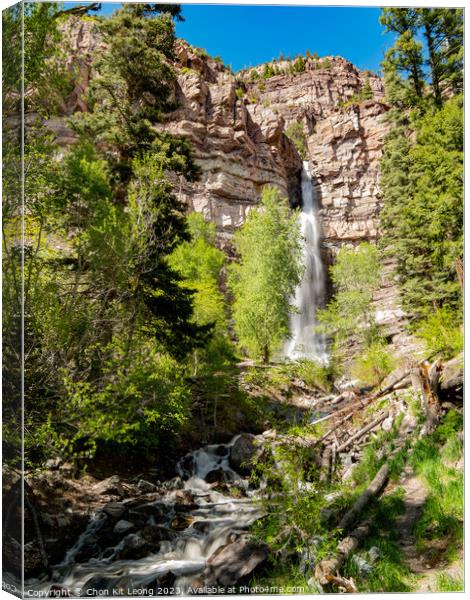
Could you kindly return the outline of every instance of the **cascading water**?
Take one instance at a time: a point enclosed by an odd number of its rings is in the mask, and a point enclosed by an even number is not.
[[[257,489],[249,489],[249,482],[238,474],[230,465],[230,453],[239,436],[235,436],[228,444],[208,445],[186,455],[176,467],[179,477],[162,484],[167,491],[146,503],[132,498],[115,504],[124,513],[117,519],[130,519],[118,521],[104,508],[93,516],[86,530],[67,553],[63,562],[53,567],[52,577],[25,582],[30,596],[64,595],[72,597],[101,595],[144,596],[166,594],[177,595],[190,593],[193,585],[204,584],[208,560],[218,549],[244,536],[252,523],[263,515],[263,511],[253,498],[258,494]],[[140,536],[150,531],[159,535],[158,548],[140,558],[132,558],[124,551],[131,545],[131,555],[137,553]],[[227,484],[225,492],[214,489],[214,485],[207,482],[211,473]],[[91,558],[85,551],[91,542],[93,551]],[[118,533],[118,523],[129,529]],[[229,495],[236,487],[238,492],[237,496]],[[138,527],[142,531],[134,533]]]
[[[299,218],[299,225],[303,239],[302,255],[305,267],[303,278],[295,292],[294,304],[298,312],[291,314],[290,325],[290,338],[286,344],[284,353],[286,357],[294,360],[300,358],[307,358],[324,363],[327,359],[325,340],[324,336],[316,331],[317,324],[316,315],[317,310],[324,300],[325,292],[325,275],[320,253],[320,227],[308,161],[304,161],[301,179],[302,201],[302,211]]]

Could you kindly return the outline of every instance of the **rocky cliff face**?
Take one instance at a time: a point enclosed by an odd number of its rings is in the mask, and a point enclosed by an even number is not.
[[[174,181],[176,193],[191,207],[216,224],[221,247],[230,250],[232,234],[244,221],[250,208],[258,204],[263,186],[270,184],[279,187],[294,206],[300,204],[300,175],[303,158],[309,160],[322,223],[324,261],[329,264],[342,246],[376,240],[382,202],[379,181],[379,164],[387,128],[384,116],[387,110],[382,80],[373,74],[361,71],[342,57],[308,58],[301,72],[293,72],[290,61],[275,62],[276,75],[264,79],[264,65],[236,74],[216,60],[179,39],[177,46],[175,97],[179,106],[160,127],[175,134],[183,135],[191,141],[202,175],[198,183],[190,183],[182,178]],[[93,54],[100,46],[92,22],[74,19],[68,33],[76,80],[75,89],[64,105],[64,115],[70,114],[76,110],[87,110],[84,95],[92,74],[90,65]],[[397,289],[388,277],[377,299],[377,316],[386,326],[392,339],[402,330],[404,316],[399,307]],[[63,117],[49,121],[61,144],[68,144],[72,139]],[[287,134],[294,123],[304,133],[305,155],[301,156]],[[370,87],[368,100],[358,100],[365,85]]]
[[[193,210],[203,213],[206,218],[216,223],[221,243],[229,242],[234,230],[243,223],[250,207],[258,203],[263,187],[268,184],[277,186],[294,204],[299,202],[299,179],[301,167],[301,159],[293,144],[284,132],[284,121],[282,117],[273,113],[264,115],[264,119],[258,121],[254,118],[243,99],[237,93],[238,86],[236,77],[225,67],[209,57],[202,58],[184,42],[179,42],[177,47],[178,61],[178,78],[175,92],[179,105],[178,110],[171,114],[163,127],[174,134],[183,135],[191,141],[198,162],[202,170],[201,180],[194,185],[182,180],[178,184],[179,194]]]
[[[193,185],[183,180],[175,182],[176,191],[189,206],[216,223],[221,241],[228,243],[235,229],[242,224],[250,207],[258,203],[263,185],[277,185],[294,206],[300,203],[300,175],[302,159],[286,132],[293,123],[300,124],[303,129],[310,163],[323,225],[324,247],[334,254],[342,244],[375,239],[381,203],[380,196],[378,165],[387,128],[382,118],[387,108],[383,101],[383,85],[379,77],[361,71],[343,58],[307,59],[303,72],[292,74],[289,70],[290,62],[282,61],[275,64],[278,75],[262,79],[263,66],[236,75],[215,59],[179,40],[177,46],[175,94],[179,107],[160,127],[190,139],[202,173],[201,181]],[[85,93],[92,75],[91,60],[101,45],[91,21],[74,18],[67,27],[67,36],[70,49],[68,65],[73,68],[75,83],[73,93],[64,101],[63,114],[68,116],[77,110],[86,111]],[[70,143],[74,138],[61,117],[49,121],[62,145]],[[367,81],[374,99],[352,103]]]

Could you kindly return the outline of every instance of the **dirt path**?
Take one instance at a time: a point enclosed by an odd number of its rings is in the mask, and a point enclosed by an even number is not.
[[[413,531],[414,527],[421,515],[423,507],[427,494],[427,490],[424,484],[420,478],[414,475],[412,468],[408,464],[404,471],[405,481],[399,485],[405,490],[404,502],[405,508],[405,512],[396,519],[396,529],[400,547],[405,561],[413,573],[417,575],[428,573],[429,569],[423,562],[416,549],[416,543]]]
[[[422,480],[414,474],[412,468],[408,465],[404,471],[404,480],[399,485],[405,490],[404,502],[406,511],[395,520],[399,546],[402,552],[404,561],[410,569],[413,575],[418,576],[413,592],[426,592],[435,591],[436,575],[444,573],[449,576],[457,578],[461,576],[463,555],[460,560],[446,566],[439,564],[430,565],[426,555],[418,552],[416,546],[416,542],[413,531],[416,524],[420,518],[427,495],[427,489]]]

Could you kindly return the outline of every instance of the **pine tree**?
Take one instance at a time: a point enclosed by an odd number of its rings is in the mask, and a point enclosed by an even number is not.
[[[457,269],[463,254],[462,230],[463,226],[463,121],[461,96],[446,102],[440,111],[426,113],[411,126],[407,122],[406,117],[397,110],[395,116],[397,120],[386,142],[381,168],[381,181],[384,194],[384,206],[381,216],[381,227],[383,234],[380,245],[396,260],[404,307],[417,317],[422,318],[431,310],[447,305],[458,311],[461,304],[461,292]]]

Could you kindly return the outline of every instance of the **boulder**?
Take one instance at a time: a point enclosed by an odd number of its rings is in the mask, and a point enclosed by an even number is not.
[[[225,481],[225,473],[223,469],[216,469],[209,471],[204,478],[207,483],[224,483]]]
[[[137,560],[147,555],[150,549],[146,540],[137,533],[129,533],[122,541],[119,549],[117,558],[122,559],[126,559]]]
[[[139,479],[137,486],[141,492],[145,494],[154,492],[157,489],[155,485],[145,480],[141,479],[140,481]]]
[[[103,507],[102,511],[111,518],[116,520],[121,518],[126,511],[126,506],[121,502],[110,502]]]
[[[167,481],[161,483],[161,487],[164,489],[168,490],[183,489],[184,487],[184,483],[181,477],[177,476]]]
[[[142,531],[142,535],[145,540],[151,544],[154,545],[162,541],[170,540],[175,534],[173,532],[162,526],[156,525],[146,525]]]
[[[124,491],[120,479],[116,474],[96,484],[92,488],[93,492],[99,495],[113,495],[121,497],[124,496]]]
[[[257,459],[259,459],[263,453],[263,449],[256,437],[252,434],[245,433],[238,436],[231,449],[229,461],[232,468],[237,472],[241,474],[250,474]]]
[[[182,530],[187,528],[191,524],[194,519],[193,517],[181,515],[177,515],[172,521],[171,523],[171,527],[176,530]]]
[[[220,548],[210,556],[207,562],[206,581],[207,585],[233,585],[243,577],[247,576],[267,558],[268,554],[268,550],[266,545],[262,545],[250,540],[241,539]]]
[[[121,519],[115,525],[113,530],[115,534],[122,535],[128,533],[133,529],[134,529],[135,525],[129,521],[122,519]]]

